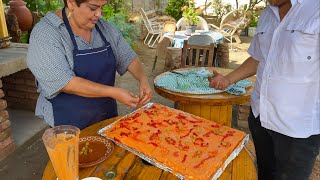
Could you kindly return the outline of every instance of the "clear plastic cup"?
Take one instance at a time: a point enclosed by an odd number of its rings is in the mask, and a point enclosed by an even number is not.
[[[76,180],[80,178],[78,178],[79,168],[79,138],[80,130],[76,127],[68,125],[64,125],[60,126],[57,126],[46,130],[42,137],[44,143],[55,171],[58,179],[61,180]]]

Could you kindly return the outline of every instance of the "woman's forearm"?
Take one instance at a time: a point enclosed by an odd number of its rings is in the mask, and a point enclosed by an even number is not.
[[[134,78],[140,82],[143,81],[148,81],[146,75],[144,73],[143,67],[138,57],[135,57],[129,65],[128,70],[133,76]]]
[[[89,80],[79,77],[75,77],[71,79],[71,80],[62,90],[62,92],[73,94],[84,97],[98,98],[99,97],[109,97],[114,98],[116,92],[117,92],[115,87],[105,85],[93,82]]]

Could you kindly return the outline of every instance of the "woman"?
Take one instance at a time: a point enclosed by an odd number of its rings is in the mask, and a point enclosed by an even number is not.
[[[135,53],[125,41],[119,32],[110,24],[104,20],[100,19],[102,7],[106,2],[106,0],[64,0],[65,8],[54,13],[50,12],[34,27],[30,37],[30,43],[27,58],[27,63],[29,68],[36,78],[40,95],[38,99],[36,110],[36,114],[44,119],[49,125],[54,126],[66,124],[75,126],[82,129],[99,121],[117,116],[117,101],[133,108],[139,105],[149,102],[152,96],[151,90],[139,59]],[[115,77],[116,70],[121,75],[128,71],[140,82],[139,93],[139,97],[125,89],[114,87]]]

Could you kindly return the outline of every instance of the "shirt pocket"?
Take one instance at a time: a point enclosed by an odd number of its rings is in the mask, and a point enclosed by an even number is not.
[[[310,21],[304,24],[300,23],[289,23],[286,29],[286,34],[288,42],[289,48],[289,53],[287,54],[295,55],[289,57],[291,60],[296,62],[311,63],[314,61],[318,61],[319,59],[320,37],[319,39],[320,29],[319,24],[320,23],[315,20],[314,21]]]
[[[274,34],[269,31],[268,30],[267,26],[263,27],[258,27],[255,33],[255,37],[257,38],[259,43],[260,49],[261,52],[264,57],[263,59],[267,59],[266,58],[269,51],[272,39],[272,35]]]
[[[320,65],[320,58],[319,54],[320,44],[320,37],[319,39],[320,27],[315,27],[318,23],[310,21],[310,22],[303,24],[290,24],[287,26],[284,34],[287,45],[285,56],[288,56],[283,58],[284,63],[286,64],[286,69],[282,72],[296,72],[292,74],[293,78],[298,79],[305,81],[312,81],[315,77],[315,73],[319,73],[318,69]]]

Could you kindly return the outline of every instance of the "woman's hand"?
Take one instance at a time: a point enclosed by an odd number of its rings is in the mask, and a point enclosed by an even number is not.
[[[147,80],[147,79],[140,81],[139,100],[140,98],[138,105],[138,107],[140,107],[144,104],[149,102],[151,100],[152,96],[152,91]]]
[[[120,88],[116,88],[115,91],[116,92],[114,97],[113,98],[117,100],[119,102],[126,105],[131,107],[132,108],[136,108],[139,101],[139,97],[136,95],[135,95],[131,92],[125,89]]]
[[[223,90],[227,88],[230,84],[230,80],[226,77],[220,74],[215,70],[213,70],[214,77],[208,76],[208,80],[210,84],[209,83],[209,87],[219,90]]]

